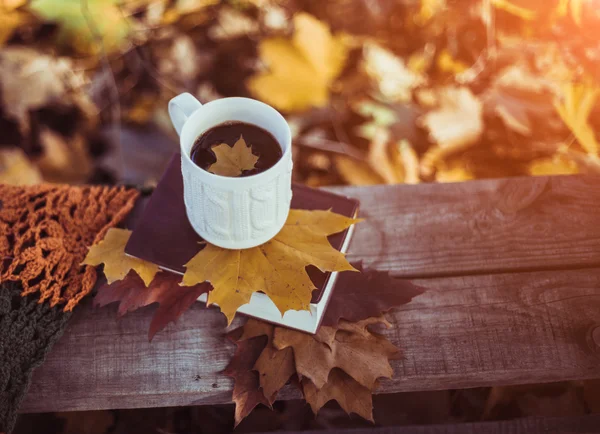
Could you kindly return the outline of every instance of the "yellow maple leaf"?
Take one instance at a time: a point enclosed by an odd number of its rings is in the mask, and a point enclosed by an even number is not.
[[[81,264],[96,266],[104,263],[104,273],[109,284],[117,280],[121,280],[132,270],[136,271],[147,287],[160,270],[158,266],[150,262],[129,256],[125,255],[125,247],[132,232],[124,229],[110,228],[106,234],[103,240],[98,243],[91,246],[86,257]]]
[[[216,157],[216,162],[209,167],[208,171],[218,175],[230,177],[239,177],[244,171],[254,169],[259,157],[252,154],[252,147],[247,145],[241,134],[240,137],[232,147],[226,143],[222,143],[211,148]]]
[[[30,161],[21,148],[8,148],[0,150],[0,184],[17,185],[32,185],[42,183],[43,179],[38,168]]]
[[[306,271],[307,265],[314,265],[322,271],[356,271],[341,253],[333,248],[327,240],[327,236],[341,231],[362,220],[347,217],[328,211],[291,210],[283,228],[273,239],[262,245],[253,248],[240,250],[228,250],[209,244],[187,263],[182,285],[189,286],[206,281],[210,282],[214,289],[209,294],[207,304],[218,304],[230,324],[239,307],[249,302],[254,292],[262,291],[273,301],[283,315],[287,310],[308,310],[314,286]]]
[[[588,121],[590,113],[593,108],[598,96],[600,89],[589,85],[582,84],[568,83],[563,86],[564,100],[555,102],[555,107],[563,121],[568,127],[584,150],[591,155],[598,155],[599,145],[594,132]]]
[[[562,17],[566,16],[569,11],[573,21],[579,26],[583,25],[582,24],[583,6],[584,0],[559,0],[556,10],[558,16]]]
[[[263,40],[259,45],[259,56],[269,69],[250,78],[247,84],[250,91],[257,97],[282,110],[300,110],[315,106],[325,106],[329,99],[329,86],[342,70],[347,56],[347,48],[340,36],[333,36],[326,24],[306,13],[298,13],[293,19],[295,31],[291,40],[283,38],[271,38]]]
[[[555,154],[553,157],[539,159],[531,161],[529,164],[528,170],[531,175],[539,176],[554,175],[567,175],[580,173],[577,163],[563,155],[559,154]]]

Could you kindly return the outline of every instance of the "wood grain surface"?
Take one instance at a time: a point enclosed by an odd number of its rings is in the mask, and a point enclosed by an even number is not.
[[[417,281],[430,290],[389,315],[395,327],[383,332],[403,350],[403,360],[394,361],[395,379],[382,381],[379,392],[418,391],[482,386],[539,383],[573,379],[600,378],[599,348],[591,341],[592,332],[600,321],[600,268],[578,270],[527,272],[425,279]],[[197,305],[183,315],[178,322],[157,335],[151,344],[147,342],[147,331],[154,306],[131,313],[116,321],[115,306],[92,311],[89,299],[76,313],[64,336],[56,345],[45,363],[35,372],[31,387],[21,410],[27,412],[61,411],[225,403],[231,400],[231,381],[219,373],[226,365],[234,348],[222,338],[225,318],[218,311]],[[282,392],[282,398],[297,398],[299,394],[288,388]]]
[[[552,270],[566,268],[600,266],[600,177],[565,176],[561,177],[534,177],[476,181],[451,184],[435,184],[336,188],[331,190],[361,199],[361,215],[368,220],[358,225],[349,252],[350,260],[362,259],[367,264],[406,278],[539,270]]]

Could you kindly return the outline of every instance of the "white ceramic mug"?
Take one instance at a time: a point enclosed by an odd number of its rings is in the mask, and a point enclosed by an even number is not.
[[[183,93],[172,99],[168,107],[171,120],[180,137],[181,159],[185,204],[188,218],[195,231],[209,243],[228,249],[242,249],[254,247],[267,242],[279,232],[285,223],[290,209],[292,160],[290,128],[283,116],[273,108],[261,102],[252,99],[235,97],[216,100],[203,105],[189,93]],[[282,157],[275,165],[263,172],[251,176],[234,178],[216,175],[198,167],[191,159],[190,154],[196,139],[210,128],[228,121],[240,121],[261,127],[273,135],[282,148]]]

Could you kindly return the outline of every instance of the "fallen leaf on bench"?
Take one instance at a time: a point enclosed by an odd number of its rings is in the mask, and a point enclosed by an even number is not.
[[[216,157],[216,162],[208,167],[208,171],[221,176],[232,177],[239,177],[244,171],[254,169],[259,157],[252,153],[252,147],[247,145],[242,135],[231,148],[227,143],[222,143],[211,148]]]
[[[182,276],[165,272],[157,274],[147,287],[139,276],[131,271],[124,279],[99,287],[98,292],[94,299],[94,306],[102,307],[115,302],[119,302],[118,315],[121,316],[128,312],[134,311],[142,307],[155,303],[160,304],[153,316],[149,329],[149,340],[153,339],[154,335],[165,327],[168,323],[176,321],[187,309],[192,306],[200,295],[209,291],[210,284],[204,283],[188,287],[183,287],[179,285]]]
[[[230,335],[230,339],[236,343],[237,347],[235,353],[230,362],[224,371],[224,374],[234,379],[234,385],[232,399],[236,403],[235,412],[235,423],[236,427],[258,404],[270,405],[259,385],[259,376],[257,372],[253,370],[254,365],[266,345],[267,340],[264,336],[260,336],[245,340],[237,340],[233,337],[239,329],[235,329]]]
[[[367,326],[378,323],[385,323],[382,318],[372,318],[361,323],[359,327],[351,331],[340,329],[344,324],[343,319],[335,332],[335,338],[330,344],[324,343],[323,334],[330,334],[330,327],[321,327],[315,336],[290,329],[277,327],[274,334],[273,346],[280,350],[290,347],[294,350],[294,356],[297,374],[309,378],[319,390],[327,383],[330,371],[334,368],[340,368],[362,385],[372,390],[375,386],[376,380],[382,377],[391,378],[393,371],[387,359],[398,357],[398,349],[383,337],[372,333],[366,330]]]
[[[250,249],[236,250],[225,249],[209,244],[196,255],[184,266],[187,268],[181,284],[188,286],[207,281],[211,283],[213,290],[209,293],[207,305],[218,304],[230,324],[239,307],[249,302],[254,292],[261,291],[268,295],[283,315],[288,310],[309,310],[312,291],[316,288],[306,272],[307,265],[313,265],[322,271],[356,271],[348,262],[344,255],[330,245],[327,236],[342,231],[361,220],[348,217],[328,211],[291,210],[283,228],[273,239],[262,245]],[[216,262],[221,267],[213,267]]]
[[[338,277],[332,297],[322,321],[322,326],[336,326],[341,319],[353,322],[379,316],[395,307],[408,303],[415,297],[423,293],[426,289],[415,285],[408,280],[393,278],[388,273],[371,269],[363,269],[362,263],[351,263],[361,274],[341,273]]]
[[[132,232],[124,229],[110,228],[102,241],[90,247],[89,251],[82,264],[97,266],[104,263],[104,274],[109,284],[122,279],[128,274],[130,270],[134,270],[142,279],[147,287],[160,270],[158,266],[150,262],[129,256],[125,254],[125,247]]]
[[[389,324],[382,316],[353,323],[341,320],[338,327],[321,327],[319,332],[315,335],[272,325],[256,319],[249,319],[245,325],[229,334],[230,339],[237,343],[238,349],[225,371],[235,380],[234,399],[236,403],[236,425],[259,403],[273,404],[280,389],[289,382],[300,389],[315,414],[330,400],[336,400],[347,413],[355,413],[372,422],[372,392],[378,385],[377,378],[392,376],[389,360],[398,356],[399,350],[381,335],[371,332],[367,327],[377,324]]]
[[[315,415],[328,402],[332,400],[337,401],[342,409],[348,414],[355,413],[367,420],[374,422],[372,413],[373,407],[371,390],[363,386],[347,374],[342,369],[334,368],[330,373],[327,383],[319,390],[308,378],[303,378],[302,383],[303,392],[305,400],[310,406]]]
[[[274,401],[278,392],[290,379],[296,372],[292,348],[286,348],[282,350],[275,348],[272,344],[275,326],[260,320],[250,318],[244,326],[242,335],[240,340],[252,339],[258,336],[266,336],[268,340],[262,352],[251,369],[258,371],[260,375],[259,378],[260,386],[271,405]]]

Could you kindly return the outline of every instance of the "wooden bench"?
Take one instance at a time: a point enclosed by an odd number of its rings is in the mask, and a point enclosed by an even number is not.
[[[337,192],[361,199],[361,214],[368,219],[357,227],[348,258],[402,277],[413,279],[430,290],[389,315],[395,326],[385,333],[403,350],[403,359],[393,362],[395,378],[381,382],[378,392],[420,391],[600,378],[600,177],[558,177],[518,178],[450,184],[331,188]],[[153,306],[116,319],[116,306],[93,310],[89,299],[76,312],[63,338],[57,343],[45,363],[36,372],[21,411],[26,412],[64,411],[226,403],[231,401],[232,380],[220,374],[233,353],[233,347],[223,339],[224,318],[218,311],[197,305],[148,343],[147,332]],[[281,399],[297,398],[299,394],[289,387],[282,392]]]

